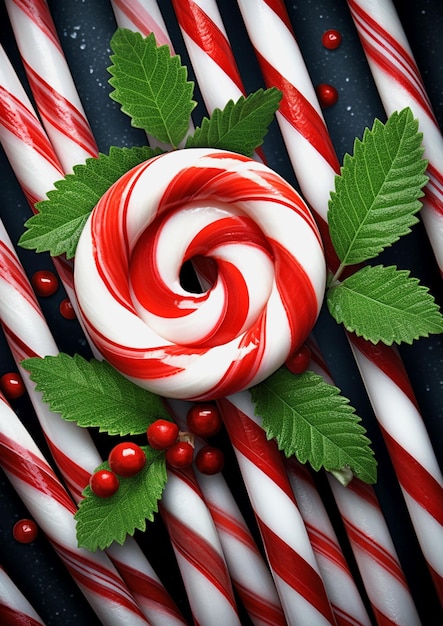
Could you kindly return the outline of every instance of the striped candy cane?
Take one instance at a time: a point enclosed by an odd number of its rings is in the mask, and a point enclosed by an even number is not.
[[[239,0],[239,4],[266,83],[280,87],[284,93],[279,122],[292,164],[302,191],[315,214],[324,240],[328,265],[332,269],[337,268],[337,260],[329,245],[329,235],[326,223],[329,194],[333,187],[334,176],[338,169],[338,163],[323,119],[319,112],[319,105],[298,47],[283,3],[278,0],[266,1],[258,0],[254,4]],[[421,418],[411,386],[399,357],[392,348],[381,345],[373,346],[348,334],[364,382],[391,456],[398,478],[403,490],[410,515],[420,541],[421,546],[441,598],[443,559],[433,551],[427,539],[431,536],[435,539],[433,545],[443,546],[443,537],[435,543],[436,536],[443,532],[443,508],[437,504],[443,501],[443,481],[429,437]],[[395,419],[401,405],[402,414],[409,425],[407,432],[404,426],[405,422]],[[405,432],[414,433],[411,437],[405,436]]]
[[[349,0],[348,4],[379,94],[387,115],[407,107],[411,108],[419,123],[419,127],[423,134],[424,156],[429,160],[427,172],[429,180],[424,190],[423,207],[420,213],[440,270],[443,276],[443,137],[424,86],[422,78],[412,53],[401,23],[391,0],[384,1]]]
[[[22,593],[8,575],[0,564],[0,619],[2,624],[7,625],[7,624],[20,626],[44,626],[44,623],[40,617]]]
[[[98,150],[66,61],[52,18],[45,0],[32,1],[28,0],[6,0],[6,6],[28,79],[38,109],[53,147],[66,172],[70,171],[73,164],[81,163],[88,157],[97,156]]]

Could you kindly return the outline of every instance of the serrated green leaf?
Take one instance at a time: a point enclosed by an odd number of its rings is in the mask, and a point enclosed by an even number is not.
[[[153,32],[144,39],[139,32],[118,28],[111,40],[111,47],[114,54],[110,57],[113,64],[108,70],[113,77],[108,81],[115,90],[109,95],[121,105],[122,111],[131,117],[132,125],[142,129],[159,140],[177,147],[188,131],[191,113],[196,104],[193,98],[193,83],[188,80],[187,68],[182,65],[179,55],[172,56],[168,45],[157,46]]]
[[[388,345],[404,342],[411,343],[420,337],[425,337],[430,334],[443,332],[443,318],[436,303],[426,287],[420,285],[418,280],[410,277],[410,271],[399,270],[394,266],[386,267],[380,266],[363,268],[347,278],[340,284],[331,288],[327,295],[327,305],[332,316],[350,331],[374,343],[381,341]]]
[[[152,521],[158,509],[158,502],[162,495],[167,479],[165,456],[163,451],[154,450],[147,446],[142,446],[147,458],[146,464],[140,472],[129,478],[119,478],[120,483],[117,492],[109,498],[101,498],[95,495],[88,485],[83,493],[84,499],[80,502],[78,510],[75,515],[77,523],[76,529],[78,545],[92,551],[106,548],[114,541],[122,545],[127,535],[133,535],[136,529],[143,531],[146,529],[146,520]],[[110,468],[106,461],[96,469]]]
[[[80,235],[92,210],[102,195],[124,174],[136,165],[161,153],[163,151],[146,146],[142,147],[125,148],[111,147],[109,155],[101,154],[96,158],[87,159],[85,163],[74,166],[73,172],[55,183],[55,188],[47,193],[47,199],[37,203],[36,207],[39,212],[24,223],[26,230],[18,241],[21,247],[39,252],[49,252],[54,257],[65,253],[68,259],[74,256]]]
[[[21,365],[30,372],[30,379],[36,383],[36,389],[42,393],[43,400],[48,403],[53,412],[60,413],[63,419],[74,422],[83,427],[96,427],[101,432],[106,432],[111,435],[133,435],[145,433],[148,425],[160,417],[170,419],[160,397],[137,386],[122,376],[106,362],[93,359],[89,361],[77,354],[72,357],[61,352],[56,356],[37,357],[24,360]]]
[[[362,141],[355,140],[353,156],[345,155],[340,177],[336,177],[335,192],[331,193],[328,217],[332,241],[342,266],[358,264],[376,256],[385,248],[409,232],[412,225],[418,221],[415,215],[422,207],[419,198],[423,195],[422,188],[428,180],[424,173],[427,163],[423,157],[422,134],[418,132],[418,122],[414,119],[410,109],[406,108],[399,113],[393,113],[384,125],[376,119],[372,130],[366,129]]]
[[[201,127],[196,129],[193,136],[188,137],[185,148],[196,147],[205,147],[229,150],[251,157],[255,149],[261,145],[280,103],[282,93],[274,87],[266,90],[260,89],[246,98],[242,96],[235,103],[232,99],[227,103],[223,110],[215,109],[210,117],[203,119]]]
[[[262,423],[269,439],[275,438],[279,447],[288,457],[295,455],[301,463],[309,462],[316,471],[323,467],[329,471],[340,470],[349,466],[354,474],[367,483],[374,483],[376,479],[376,464],[366,432],[348,399],[341,395],[339,389],[326,383],[321,376],[309,371],[296,376],[283,367],[266,380],[250,390],[252,398],[256,405],[256,414],[262,417]]]

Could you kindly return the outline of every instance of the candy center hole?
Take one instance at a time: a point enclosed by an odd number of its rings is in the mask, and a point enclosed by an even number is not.
[[[197,255],[183,263],[180,272],[180,284],[182,288],[191,293],[204,293],[210,290],[217,278],[218,269],[215,261],[209,257]]]

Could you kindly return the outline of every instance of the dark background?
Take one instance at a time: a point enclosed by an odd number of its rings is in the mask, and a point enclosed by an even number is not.
[[[339,103],[323,111],[339,158],[351,151],[355,137],[361,137],[366,126],[372,126],[374,117],[386,119],[345,3],[339,0],[287,2],[296,35],[315,85],[326,82],[339,90]],[[130,126],[129,120],[108,97],[109,40],[116,26],[108,0],[50,0],[49,4],[81,98],[101,151],[107,152],[110,145],[127,146],[146,143],[144,134]],[[351,400],[371,437],[379,464],[379,480],[375,487],[418,609],[424,624],[436,624],[439,607],[373,414],[342,332],[323,311],[315,332],[337,384]],[[0,561],[48,625],[96,624],[96,619],[41,533],[36,541],[22,546],[11,537],[14,521],[29,515],[4,475],[0,472]],[[441,127],[443,119],[443,3],[439,0],[423,0],[412,3],[400,1],[396,4]],[[400,349],[436,452],[441,463],[443,444],[443,358],[442,339],[439,335]],[[443,302],[441,282],[423,227],[419,223],[410,234],[386,252],[383,260],[410,270],[428,286],[439,303]],[[161,521],[157,520],[144,535],[136,535],[152,564],[185,613],[188,609],[181,583]],[[235,2],[223,0],[219,4],[247,91],[252,92],[263,84]],[[4,155],[0,151],[0,214],[14,243],[18,240],[30,211]],[[61,318],[58,307],[65,295],[62,288],[53,296],[39,300],[61,351],[89,355],[77,322]],[[263,145],[269,165],[297,186],[278,128],[275,122]],[[13,61],[19,74],[23,75],[4,5],[0,1],[0,40]],[[46,453],[46,447],[27,397],[11,404]],[[160,2],[176,50],[187,65],[188,60],[170,3]],[[53,267],[48,257],[17,249],[29,277],[38,269]],[[254,524],[244,492],[236,473],[233,459],[226,474],[250,524]],[[334,505],[321,474],[317,479],[347,555],[352,560]],[[343,35],[342,45],[336,51],[328,51],[321,44],[321,33],[330,28],[337,28]],[[0,334],[0,375],[16,369],[4,338]],[[205,111],[201,104],[196,111],[194,121],[197,125]],[[94,435],[100,448],[106,450],[107,440]],[[230,459],[231,453],[222,433],[220,440]],[[202,100],[196,88],[196,100]]]

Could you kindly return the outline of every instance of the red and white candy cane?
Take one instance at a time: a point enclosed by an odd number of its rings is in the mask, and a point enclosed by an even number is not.
[[[306,205],[291,186],[266,166],[235,153],[205,149],[187,149],[161,155],[135,167],[112,186],[97,204],[80,237],[75,260],[75,288],[84,325],[100,353],[120,372],[141,386],[166,397],[192,399],[218,398],[257,383],[270,375],[305,338],[317,318],[323,295],[325,274],[322,246],[315,223]],[[204,293],[193,293],[181,286],[180,273],[184,263],[198,257],[217,267],[214,285]]]
[[[235,101],[245,93],[242,81],[216,2],[212,0],[173,0],[172,3],[199,86],[208,112],[212,113],[215,108],[223,108],[227,101],[231,99]]]
[[[66,172],[70,171],[74,164],[81,163],[88,157],[97,156],[98,150],[63,52],[46,0],[31,1],[27,0],[6,0],[6,6],[20,53],[37,107],[53,147]]]
[[[267,86],[278,86],[284,92],[278,118],[289,156],[303,194],[315,214],[323,238],[327,263],[333,272],[337,267],[337,259],[329,244],[330,239],[327,224],[328,197],[334,185],[334,177],[338,170],[338,162],[323,118],[319,113],[319,105],[305,65],[294,37],[284,4],[279,0],[258,0],[254,3],[238,1]],[[407,503],[409,513],[439,593],[443,599],[443,560],[430,545],[429,538],[433,537],[432,546],[443,546],[443,508],[435,504],[443,502],[443,480],[430,439],[418,409],[414,394],[400,358],[393,348],[382,345],[374,346],[348,334],[361,374],[383,434]],[[401,421],[396,418],[400,411],[403,417]]]
[[[229,488],[221,472],[213,475],[205,475],[196,470],[195,475],[217,529],[234,588],[237,592],[254,626],[284,626],[286,622],[274,584],[268,568]],[[165,405],[182,432],[187,432],[186,416],[193,403],[176,400],[168,400]],[[205,440],[200,437],[194,436],[195,454],[205,445]]]
[[[295,500],[287,475],[283,461],[275,441],[267,439],[261,424],[261,420],[255,413],[255,406],[252,402],[249,391],[244,391],[229,397],[218,400],[218,405],[221,411],[258,524],[270,567],[288,624],[336,624],[335,619],[305,526]]]
[[[286,460],[286,467],[291,485],[308,532],[316,559],[318,563],[338,626],[359,625],[369,626],[371,622],[354,579],[345,558],[323,502],[307,467],[293,457]]]
[[[0,463],[8,478],[27,508],[46,536],[96,613],[105,625],[120,626],[124,623],[142,626],[148,624],[117,572],[105,554],[99,551],[92,553],[77,546],[74,515],[76,507],[29,434],[2,396],[0,396]]]
[[[113,10],[118,26],[122,28],[126,28],[140,33],[145,37],[153,32],[156,39],[157,45],[168,45],[173,53],[173,46],[162,15],[157,4],[156,0],[111,0]]]
[[[163,519],[166,524],[194,618],[196,624],[205,625],[231,624],[237,626],[241,624],[237,611],[232,585],[218,534],[212,518],[191,468],[181,470],[169,468],[168,479],[159,508]]]
[[[26,598],[11,579],[0,564],[0,624],[15,626],[43,626],[45,624]]]
[[[1,324],[13,356],[19,369],[55,462],[61,472],[74,500],[78,502],[91,474],[102,461],[87,431],[61,419],[59,415],[51,412],[34,388],[28,374],[20,364],[23,359],[36,356],[57,355],[58,350],[34,294],[2,223],[0,221],[0,316]],[[177,608],[150,565],[132,538],[128,537],[124,547],[114,545],[109,551],[109,555],[136,597],[143,611],[154,624],[174,624],[181,626],[184,622]]]
[[[441,273],[443,276],[443,137],[428,96],[419,70],[393,3],[389,0],[348,0],[348,4],[379,94],[387,115],[409,106],[419,122],[419,127],[423,135],[424,156],[428,159],[427,173],[429,180],[424,189],[423,207],[420,213]]]

